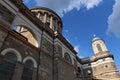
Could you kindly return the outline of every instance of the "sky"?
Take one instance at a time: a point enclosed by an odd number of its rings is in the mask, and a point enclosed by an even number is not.
[[[117,67],[120,72],[120,0],[23,0],[24,4],[28,7],[30,8],[38,6],[41,6],[49,8],[55,11],[61,18],[63,22],[63,30],[62,32],[65,38],[71,43],[74,48],[78,53],[78,56],[81,58],[92,56],[94,55],[91,44],[93,37],[94,34],[104,40],[108,50],[110,51],[110,53],[114,55],[114,60]]]

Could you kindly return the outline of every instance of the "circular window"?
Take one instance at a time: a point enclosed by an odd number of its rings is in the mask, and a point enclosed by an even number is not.
[[[108,65],[105,65],[105,68],[108,68]]]

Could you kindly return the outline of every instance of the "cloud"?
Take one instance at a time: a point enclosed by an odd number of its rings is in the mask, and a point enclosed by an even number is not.
[[[102,0],[35,0],[37,4],[35,5],[40,6],[47,7],[54,10],[55,11],[61,16],[62,16],[66,13],[74,9],[80,10],[81,7],[86,7],[87,11],[88,10],[94,7],[94,6],[98,6],[100,2],[104,1]]]
[[[113,34],[117,37],[120,38],[120,0],[115,0],[115,4],[113,6],[113,11],[111,15],[109,16],[108,21],[108,25],[107,34],[113,33],[111,34]]]
[[[80,45],[76,45],[75,47],[74,45],[74,50],[77,52],[79,52],[79,49]]]

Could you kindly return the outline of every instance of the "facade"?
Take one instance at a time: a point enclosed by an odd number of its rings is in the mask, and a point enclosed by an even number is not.
[[[22,0],[1,0],[0,3],[0,80],[97,80],[95,79],[108,80],[112,79],[116,80],[120,80],[120,76],[118,71],[116,67],[115,67],[113,55],[111,55],[107,49],[104,41],[100,38],[95,36],[92,41],[92,45],[94,52],[94,56],[88,58],[80,59],[77,55],[77,53],[72,46],[64,37],[62,34],[62,30],[63,26],[61,18],[52,10],[44,7],[38,7],[30,9],[29,9],[23,4]]]

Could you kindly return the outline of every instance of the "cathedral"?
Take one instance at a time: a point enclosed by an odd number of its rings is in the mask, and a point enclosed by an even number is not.
[[[42,7],[35,7],[30,9],[24,4],[22,0],[0,0],[0,80],[120,80],[120,75],[114,63],[114,57],[109,51],[106,46],[105,42],[102,38],[95,36],[93,38],[91,42],[94,54],[93,56],[85,58],[80,58],[77,56],[77,52],[75,51],[73,47],[65,38],[62,34],[63,24],[61,19],[56,12],[48,8]]]

